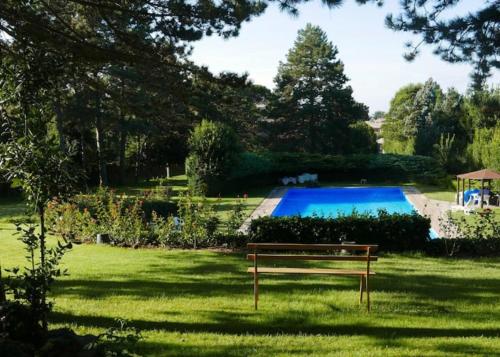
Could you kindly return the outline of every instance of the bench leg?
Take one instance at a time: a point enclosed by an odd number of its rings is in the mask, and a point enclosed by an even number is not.
[[[258,273],[255,272],[254,275],[254,302],[255,310],[259,309],[258,308]]]
[[[369,277],[367,274],[365,277],[365,287],[366,291],[367,305],[367,310],[370,311],[370,299],[369,282]]]
[[[361,304],[363,300],[364,284],[363,277],[361,274],[360,279],[360,292],[359,303]]]

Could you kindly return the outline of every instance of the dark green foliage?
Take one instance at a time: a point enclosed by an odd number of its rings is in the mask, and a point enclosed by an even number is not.
[[[3,302],[2,307],[2,319],[5,318],[5,324],[2,328],[13,339],[38,345],[44,340],[47,329],[47,317],[52,308],[52,303],[47,301],[47,296],[56,278],[66,274],[65,270],[59,267],[60,261],[67,250],[71,249],[71,242],[58,242],[55,247],[45,248],[42,233],[36,233],[36,226],[30,226],[24,227],[17,223],[17,230],[25,247],[26,252],[27,266],[22,270],[18,267],[5,269],[9,274],[5,280],[3,289],[12,300]]]
[[[500,121],[500,88],[494,88],[474,92],[469,96],[467,98],[464,103],[466,113],[471,127],[478,128],[495,127]]]
[[[122,1],[118,3],[107,1],[51,1],[50,3],[40,0],[25,2],[14,0],[2,1],[0,16],[1,30],[7,32],[15,41],[25,45],[43,49],[48,52],[66,54],[71,60],[104,65],[109,62],[132,63],[139,61],[154,63],[173,61],[173,53],[184,51],[183,43],[199,40],[205,35],[217,34],[226,37],[237,35],[242,22],[262,13],[266,7],[265,3],[246,1],[239,3],[216,3],[208,4],[202,1],[167,3],[160,1]],[[9,41],[0,36],[0,51],[9,47]],[[172,22],[172,17],[178,20]]]
[[[297,175],[306,172],[320,174],[320,180],[329,178],[340,179],[358,180],[362,178],[377,178],[402,180],[411,179],[429,181],[437,180],[445,175],[434,159],[428,157],[388,154],[354,155],[344,156],[290,153],[265,153],[261,154],[251,153],[241,155],[231,173],[231,179],[240,180],[250,177],[255,179],[264,178],[269,183],[284,175]]]
[[[66,250],[71,249],[71,243],[65,240],[57,242],[56,247],[46,248],[46,235],[45,216],[47,204],[52,198],[65,197],[73,192],[78,178],[79,170],[75,168],[70,156],[64,153],[45,136],[36,134],[29,129],[26,123],[24,135],[19,134],[16,127],[19,123],[18,117],[12,117],[4,111],[0,111],[0,118],[5,119],[2,125],[4,143],[0,145],[0,174],[15,186],[20,188],[25,196],[28,204],[36,212],[40,224],[38,233],[35,225],[25,226],[16,223],[17,230],[26,249],[28,266],[23,271],[17,268],[10,270],[11,274],[5,288],[0,280],[0,293],[4,291],[11,292],[15,300],[28,305],[32,314],[32,319],[41,325],[42,330],[47,331],[48,327],[47,316],[52,306],[47,300],[47,295],[55,279],[65,273],[58,266]]]
[[[349,153],[349,124],[355,121],[368,119],[368,111],[367,107],[355,101],[352,96],[352,88],[347,84],[348,79],[344,73],[344,64],[337,58],[338,50],[327,38],[326,33],[316,26],[309,24],[299,32],[293,48],[289,50],[286,62],[279,65],[278,74],[275,79],[276,85],[275,98],[271,103],[270,116],[275,120],[270,124],[269,145],[274,150],[332,154]],[[366,151],[371,151],[369,146]]]
[[[253,84],[246,74],[240,76],[236,74],[227,72],[223,72],[217,76],[212,76],[208,74],[198,76],[193,79],[193,94],[188,98],[196,109],[195,114],[196,119],[200,121],[205,118],[209,118],[214,121],[221,122],[231,127],[235,132],[243,146],[248,150],[260,147],[258,134],[260,121],[263,117],[265,104],[271,95],[271,91],[265,87]]]
[[[16,340],[12,340],[6,337],[0,337],[0,356],[19,357],[32,357],[34,354],[34,348],[30,345]]]
[[[469,145],[468,150],[471,160],[475,167],[489,168],[491,169],[500,171],[500,122],[495,128],[481,128],[475,129],[473,142]]]
[[[350,149],[347,151],[351,154],[364,154],[377,153],[378,149],[377,142],[376,143],[377,138],[374,130],[369,125],[361,121],[359,121],[352,124],[350,124],[346,134],[349,138],[349,143]]]
[[[355,242],[359,244],[379,244],[382,251],[416,251],[423,250],[429,240],[430,220],[415,213],[411,215],[395,214],[388,214],[382,211],[376,216],[357,214],[331,219],[312,217],[262,217],[251,222],[249,234],[249,241],[254,242],[297,243],[319,243],[330,244],[339,243],[344,241]]]
[[[44,339],[45,334],[39,321],[36,320],[29,306],[23,304],[19,301],[5,301],[0,304],[0,355],[8,356],[10,354],[3,354],[1,353],[3,345],[2,338],[9,338],[10,340],[19,341],[30,342],[34,344],[40,343]]]
[[[0,118],[7,119],[2,123],[1,130],[7,141],[5,144],[0,144],[0,174],[15,187],[19,187],[30,205],[39,213],[53,197],[64,197],[73,192],[77,183],[78,175],[81,174],[69,155],[60,151],[59,147],[52,140],[41,135],[35,135],[30,131],[22,135],[18,134],[14,128],[16,125],[15,121],[10,121],[0,113]]]
[[[496,90],[486,90],[470,93],[464,96],[451,88],[445,94],[435,82],[429,80],[423,85],[409,85],[400,89],[392,100],[390,109],[385,118],[385,122],[382,128],[382,135],[384,139],[383,152],[390,153],[433,156],[437,158],[443,168],[453,173],[487,167],[495,168],[495,151],[498,146],[496,141],[495,127],[499,121],[498,112],[500,105],[500,91]]]
[[[241,233],[231,234],[222,232],[218,232],[214,237],[213,244],[214,247],[217,247],[233,249],[242,249],[246,247],[246,245],[249,241],[248,235]]]
[[[238,140],[232,129],[225,124],[203,120],[193,131],[189,140],[190,154],[186,162],[186,170],[188,178],[188,186],[194,192],[204,194],[211,194],[219,192],[221,188],[220,183],[226,178],[236,160],[238,153],[240,150]]]
[[[424,155],[431,156],[433,148],[432,144],[436,143],[440,133],[437,127],[437,112],[439,104],[442,100],[443,94],[438,84],[430,79],[423,85],[409,85],[399,90],[391,102],[391,106],[386,118],[386,122],[383,127],[384,147],[385,152],[418,155]]]
[[[96,356],[138,357],[140,356],[133,352],[137,344],[143,337],[138,329],[128,326],[126,321],[122,320],[117,320],[118,326],[110,328],[103,333],[97,336],[93,342],[85,346],[85,349],[95,352]]]
[[[409,43],[410,52],[405,55],[406,59],[413,60],[418,53],[421,44],[434,45],[434,52],[446,61],[453,63],[460,62],[466,62],[474,65],[474,71],[471,76],[473,81],[472,86],[476,90],[482,88],[485,80],[490,74],[490,68],[500,68],[498,57],[499,53],[498,38],[498,21],[500,14],[498,2],[485,0],[473,2],[477,5],[476,10],[468,12],[464,15],[451,17],[447,11],[457,5],[462,0],[400,0],[402,12],[396,16],[390,14],[386,19],[386,25],[393,30],[421,34],[422,40],[416,45]]]
[[[153,212],[163,217],[167,217],[172,215],[176,215],[178,210],[177,204],[175,202],[159,200],[143,200],[142,203],[142,209],[144,213],[146,220],[150,220]]]

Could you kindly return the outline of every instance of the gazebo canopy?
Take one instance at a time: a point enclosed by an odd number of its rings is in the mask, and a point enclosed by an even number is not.
[[[500,173],[490,169],[485,169],[481,170],[457,175],[457,178],[463,179],[482,180],[500,180]]]

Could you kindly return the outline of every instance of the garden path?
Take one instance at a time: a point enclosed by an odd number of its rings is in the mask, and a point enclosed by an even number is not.
[[[407,198],[421,215],[431,218],[431,228],[437,233],[439,237],[446,237],[445,232],[441,228],[441,220],[445,219],[448,211],[456,210],[456,206],[451,202],[429,199],[415,187],[403,187],[403,190]]]
[[[279,203],[284,195],[288,189],[287,187],[278,187],[273,189],[270,193],[252,213],[244,222],[240,228],[239,231],[243,233],[247,233],[250,226],[250,222],[255,219],[261,217],[266,216],[270,216],[271,214]]]

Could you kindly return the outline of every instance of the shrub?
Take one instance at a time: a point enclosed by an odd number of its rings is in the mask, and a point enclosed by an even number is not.
[[[489,213],[485,212],[469,217],[459,214],[453,214],[449,211],[447,216],[440,220],[440,227],[447,238],[464,239],[489,239],[500,238],[500,225],[495,217],[495,211],[490,211]]]
[[[239,158],[232,170],[229,179],[236,183],[244,181],[247,185],[250,178],[255,183],[262,183],[262,179],[271,184],[278,178],[285,175],[295,175],[307,172],[321,174],[322,177],[340,179],[357,180],[361,178],[405,180],[414,180],[428,182],[435,182],[441,180],[445,175],[437,161],[432,158],[423,156],[413,156],[390,154],[364,154],[345,156],[310,154],[296,153],[243,153]]]
[[[417,214],[390,214],[380,211],[378,216],[373,216],[354,213],[353,215],[330,219],[315,217],[262,217],[251,222],[249,234],[249,240],[253,242],[298,243],[309,244],[318,243],[333,244],[345,241],[353,241],[359,244],[379,244],[382,250],[389,251],[410,251],[423,250],[429,240],[430,220]]]
[[[186,161],[186,169],[188,177],[188,185],[193,192],[202,194],[211,193],[217,193],[221,188],[220,184],[229,173],[232,166],[236,160],[239,149],[237,137],[231,128],[221,123],[203,120],[193,131],[189,140],[190,154]]]
[[[77,204],[69,202],[65,203],[59,202],[56,198],[47,204],[46,215],[46,223],[50,232],[60,236],[67,240],[73,241],[77,238],[78,230],[82,225],[84,220],[83,212],[79,211]]]
[[[222,232],[217,232],[214,238],[213,242],[214,246],[226,248],[237,249],[245,248],[249,240],[248,235],[238,232],[234,234],[229,234]]]
[[[164,217],[168,217],[173,215],[177,215],[178,208],[175,202],[161,200],[149,199],[142,201],[142,209],[144,213],[146,221],[150,221],[152,219],[153,213],[160,216]]]
[[[427,243],[426,251],[429,255],[456,257],[496,257],[500,256],[500,237],[494,238],[478,238],[474,239],[462,238],[449,238],[433,239]]]
[[[238,234],[239,229],[244,222],[245,216],[243,209],[243,204],[242,199],[238,198],[230,213],[226,222],[227,234],[233,236]]]
[[[150,230],[152,237],[152,241],[157,242],[161,246],[166,247],[170,247],[181,246],[181,232],[173,216],[163,217],[153,212],[151,221],[149,224]]]
[[[121,197],[116,200],[111,200],[108,204],[107,210],[103,211],[98,217],[102,231],[101,233],[109,233],[112,244],[130,246],[138,246],[147,244],[148,240],[148,232],[145,223],[145,219],[141,201],[136,200],[130,205]]]
[[[94,242],[98,233],[110,235],[113,244],[130,246],[135,245],[155,244],[155,234],[151,233],[147,223],[152,221],[154,215],[157,222],[160,217],[166,219],[177,214],[177,205],[173,202],[159,200],[147,195],[148,199],[135,199],[115,195],[114,191],[101,187],[95,194],[87,195],[77,195],[67,202],[62,202],[55,200],[49,202],[46,214],[47,218],[47,225],[51,232],[69,240],[74,240],[90,242]]]
[[[180,196],[179,203],[179,217],[181,220],[181,228],[180,232],[183,244],[191,247],[195,249],[201,246],[209,246],[213,240],[219,221],[215,214],[213,209],[204,198],[201,201],[195,200],[193,196],[188,193]]]
[[[449,213],[448,216],[441,220],[440,225],[442,230],[448,238],[440,239],[436,239],[429,242],[427,248],[428,253],[434,255],[459,256],[466,256],[470,257],[479,256],[500,256],[500,225],[494,216],[494,213],[485,214],[481,214],[471,217],[466,217],[462,215],[456,216]]]

